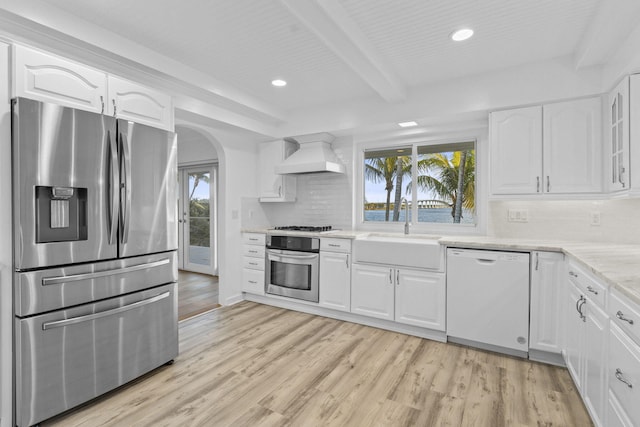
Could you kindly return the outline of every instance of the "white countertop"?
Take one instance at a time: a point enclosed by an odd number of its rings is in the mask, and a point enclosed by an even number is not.
[[[406,237],[436,239],[440,244],[450,247],[520,251],[539,251],[562,252],[574,259],[611,287],[616,289],[640,306],[640,245],[587,242],[578,242],[543,240],[512,239],[482,236],[447,236],[443,237],[419,234],[411,234]],[[256,233],[341,238],[354,239],[373,234],[381,236],[402,237],[406,235],[399,233],[379,233],[363,231],[343,230],[333,230],[328,232],[316,233],[263,229],[243,229],[242,232],[252,232]]]

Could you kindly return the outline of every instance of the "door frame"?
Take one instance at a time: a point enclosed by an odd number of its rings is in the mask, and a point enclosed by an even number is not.
[[[217,221],[218,217],[217,213],[218,205],[218,162],[204,163],[178,165],[178,171],[179,194],[178,201],[178,269],[212,275],[218,275],[218,262]],[[189,229],[184,221],[188,215],[189,209],[188,200],[189,188],[188,175],[190,172],[208,170],[210,174],[209,192],[210,210],[210,241],[211,257],[209,266],[205,266],[198,264],[194,264],[189,262],[188,244],[189,240]]]

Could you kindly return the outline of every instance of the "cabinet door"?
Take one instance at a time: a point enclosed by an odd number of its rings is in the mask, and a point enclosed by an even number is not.
[[[446,309],[446,298],[445,275],[441,273],[431,273],[404,269],[396,270],[395,318],[397,322],[441,331],[445,331]]]
[[[583,389],[581,351],[584,344],[584,320],[579,311],[584,312],[584,299],[577,287],[568,281],[568,291],[566,295],[565,318],[566,331],[565,340],[565,352],[564,356],[567,367],[578,389],[581,393]]]
[[[601,108],[601,97],[544,105],[543,126],[544,131],[543,138],[543,192],[550,193],[573,193],[600,192],[602,188],[601,157]]]
[[[586,331],[583,355],[584,376],[583,393],[586,403],[591,409],[591,416],[599,418],[593,421],[595,425],[603,425],[602,421],[604,415],[605,393],[607,386],[605,379],[606,367],[606,349],[608,334],[608,316],[593,303],[587,299],[584,310],[586,315],[585,332]]]
[[[625,77],[611,92],[608,97],[609,105],[607,113],[607,131],[609,140],[607,156],[610,159],[608,169],[607,181],[609,191],[616,191],[628,189],[629,185],[629,181],[630,125],[630,88],[629,77]]]
[[[107,77],[105,73],[59,57],[21,46],[15,45],[13,49],[13,97],[23,97],[93,112],[100,113],[104,110],[106,99]]]
[[[394,279],[395,269],[388,267],[374,266],[353,263],[352,268],[351,301],[351,312],[367,316],[379,318],[394,321]]]
[[[493,194],[530,194],[542,191],[542,106],[536,106],[525,108],[493,112],[490,116],[491,148],[491,161],[490,165],[491,175],[491,188]]]
[[[174,131],[174,116],[173,105],[171,96],[162,93],[130,81],[113,76],[109,76],[108,83],[108,92],[109,96],[107,110],[107,115],[115,115],[116,117],[159,128],[170,131]]]
[[[564,321],[561,315],[562,295],[561,290],[564,277],[564,268],[563,257],[562,253],[540,252],[534,252],[531,267],[531,299],[530,322],[530,348],[553,353],[561,353],[561,333]]]
[[[295,201],[296,183],[295,177],[290,175],[279,175],[274,172],[274,167],[280,163],[295,151],[295,144],[282,140],[268,142],[259,144],[259,174],[260,202],[284,202]]]
[[[337,310],[346,311],[350,311],[350,301],[351,283],[349,259],[349,254],[342,253],[320,252],[320,258],[319,269],[320,273],[319,278],[319,305],[325,307]]]

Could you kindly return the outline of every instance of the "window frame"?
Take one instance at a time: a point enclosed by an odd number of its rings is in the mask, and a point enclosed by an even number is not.
[[[475,224],[432,223],[428,222],[414,222],[412,218],[417,218],[417,191],[411,191],[410,234],[464,235],[477,235],[486,233],[486,222],[488,174],[488,137],[485,131],[474,133],[465,133],[406,139],[391,139],[372,142],[362,142],[356,145],[356,177],[355,175],[356,189],[354,200],[354,221],[355,229],[361,231],[404,233],[404,222],[382,221],[364,221],[364,210],[365,182],[364,173],[365,151],[390,149],[391,150],[405,147],[411,147],[411,155],[412,169],[417,171],[418,147],[460,143],[474,141],[476,161],[475,169],[476,205]]]

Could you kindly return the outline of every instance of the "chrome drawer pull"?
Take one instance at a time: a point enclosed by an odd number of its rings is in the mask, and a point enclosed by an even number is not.
[[[624,315],[621,311],[617,311],[616,316],[619,319],[623,321],[627,322],[631,325],[633,325],[635,320],[624,317]]]
[[[629,381],[624,378],[622,371],[618,368],[617,368],[615,372],[615,378],[622,382],[628,386],[628,388],[633,388],[633,386]]]
[[[575,272],[571,271],[569,271],[569,275],[573,277],[578,277],[578,276]]]
[[[88,273],[77,274],[66,276],[48,277],[42,278],[42,284],[43,286],[66,283],[74,281],[88,280],[103,277],[122,274],[135,271],[156,267],[170,263],[170,259],[167,258],[157,261],[125,267]]]
[[[332,247],[336,247],[338,248],[341,246],[338,244],[333,244],[329,243],[328,246]]]
[[[593,294],[598,295],[598,291],[593,288],[592,286],[588,286],[587,289],[590,292],[595,293]]]

